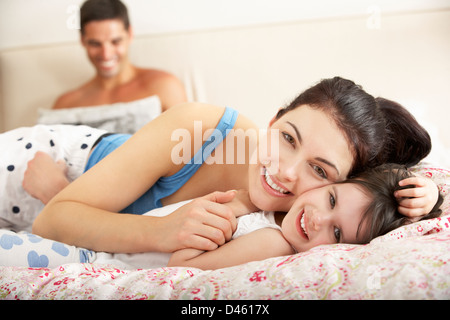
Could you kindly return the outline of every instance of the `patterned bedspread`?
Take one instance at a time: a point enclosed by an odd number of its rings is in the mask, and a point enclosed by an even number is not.
[[[337,244],[320,246],[306,252],[249,263],[238,266],[211,271],[204,271],[193,268],[168,268],[125,270],[114,266],[83,263],[61,265],[55,268],[0,267],[0,299],[209,299],[431,299],[450,299],[450,203],[449,191],[450,171],[422,166],[417,169],[434,178],[445,198],[443,206],[444,215],[440,218],[419,222],[402,227],[374,240],[366,245]]]

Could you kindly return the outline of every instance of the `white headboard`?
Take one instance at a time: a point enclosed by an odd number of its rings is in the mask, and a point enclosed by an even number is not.
[[[174,73],[184,82],[190,100],[201,101],[224,106],[231,106],[252,117],[258,125],[265,127],[278,108],[291,101],[298,93],[321,79],[338,75],[354,80],[375,96],[381,96],[398,101],[410,109],[433,134],[437,142],[450,158],[450,130],[448,126],[450,95],[450,9],[431,12],[421,12],[384,15],[380,25],[372,29],[367,23],[367,17],[361,17],[308,21],[173,34],[142,36],[135,38],[131,48],[131,60],[139,66],[159,68]],[[37,108],[50,108],[58,95],[81,84],[94,74],[79,42],[54,45],[11,49],[0,52],[0,132],[20,126],[34,124],[37,118]]]

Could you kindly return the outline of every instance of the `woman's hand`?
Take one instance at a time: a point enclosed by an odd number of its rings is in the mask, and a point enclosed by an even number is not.
[[[158,231],[161,236],[159,241],[160,247],[158,251],[167,252],[173,252],[180,249],[189,248],[206,251],[213,250],[231,239],[232,234],[236,229],[236,218],[232,209],[224,203],[232,201],[236,193],[234,190],[228,192],[214,192],[203,197],[198,198],[179,208],[169,215],[161,219],[165,221],[161,225],[162,230]]]
[[[181,250],[190,257],[193,251],[195,256],[202,252],[213,250],[224,244],[230,240],[237,226],[236,218],[238,217],[258,210],[251,202],[247,190],[241,190],[237,191],[231,190],[227,192],[215,192],[200,198],[194,200],[176,210],[171,214],[167,216],[168,230],[162,233],[168,237],[160,242],[168,246],[160,249],[162,251],[167,251],[171,252],[176,251],[180,252],[180,249],[187,248],[192,250]]]
[[[429,213],[435,205],[439,196],[439,191],[435,183],[431,179],[420,176],[414,176],[400,181],[398,185],[403,186],[411,185],[415,187],[395,191],[395,196],[398,200],[399,204],[399,212],[407,217],[419,219]]]
[[[23,188],[32,196],[40,200],[45,204],[46,204],[60,191],[69,184],[69,182],[66,176],[67,171],[67,167],[64,160],[54,161],[51,156],[38,150],[33,159],[28,162],[27,168],[24,174],[24,178],[22,184]]]

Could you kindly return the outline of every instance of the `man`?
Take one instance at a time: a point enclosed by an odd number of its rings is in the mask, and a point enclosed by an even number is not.
[[[89,59],[96,70],[94,78],[73,91],[68,92],[59,97],[52,108],[57,109],[101,105],[119,102],[128,102],[144,98],[156,94],[160,99],[163,111],[174,105],[187,100],[185,91],[181,82],[173,75],[160,70],[139,68],[131,64],[128,58],[128,49],[133,37],[133,33],[129,21],[127,9],[120,0],[87,0],[80,9],[80,15],[81,41],[86,50]]]

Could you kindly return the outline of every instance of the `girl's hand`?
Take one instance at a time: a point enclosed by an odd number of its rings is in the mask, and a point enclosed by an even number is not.
[[[435,183],[431,179],[419,176],[415,176],[403,180],[399,182],[399,186],[406,186],[411,185],[415,187],[395,191],[395,196],[399,203],[399,212],[407,217],[419,219],[427,214],[431,212],[437,201],[439,196],[439,191]]]
[[[32,196],[40,200],[45,204],[46,204],[60,191],[69,184],[69,182],[66,176],[67,171],[67,167],[64,160],[54,161],[51,156],[38,150],[33,159],[28,162],[27,168],[24,174],[24,178],[22,184],[23,188]]]
[[[249,194],[247,190],[238,190],[233,192],[237,193],[236,194],[233,200],[225,204],[227,206],[233,210],[234,215],[236,218],[241,216],[247,214],[258,211],[259,210],[250,200]]]
[[[227,192],[214,192],[205,196],[196,199],[179,208],[169,215],[163,218],[164,222],[161,226],[161,239],[158,241],[160,245],[159,251],[164,252],[173,252],[180,249],[189,248],[206,251],[215,249],[231,239],[233,233],[236,229],[236,218],[231,208],[224,204],[233,200],[236,193],[234,190]]]

